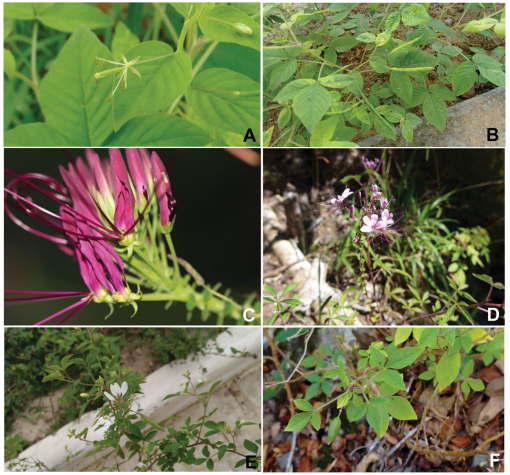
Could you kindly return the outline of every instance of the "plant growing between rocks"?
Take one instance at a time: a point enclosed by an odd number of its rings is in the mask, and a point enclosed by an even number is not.
[[[5,144],[11,146],[244,146],[255,143],[244,139],[249,128],[259,143],[260,105],[259,67],[260,57],[260,6],[256,2],[232,5],[209,3],[166,3],[97,4],[9,3],[4,6],[6,33],[4,40],[5,104]]]
[[[444,132],[448,114],[447,104],[472,91],[476,83],[505,87],[504,59],[505,9],[502,4],[463,4],[464,12],[452,22],[452,14],[457,14],[454,4],[442,4],[439,15],[430,15],[430,4],[415,3],[385,4],[331,3],[328,8],[320,9],[316,4],[297,9],[281,4],[268,3],[264,9],[264,86],[266,103],[264,118],[266,125],[264,135],[264,146],[346,147],[355,145],[352,140],[374,131],[395,141],[397,126],[408,143],[413,142],[413,127],[422,123],[421,114],[440,132]]]
[[[301,287],[302,282],[287,283],[281,292],[279,286],[270,284],[271,279],[265,279],[266,324],[308,323],[304,320],[303,309],[314,312],[316,324],[352,325],[361,312],[360,303],[364,304],[363,313],[367,314],[369,324],[386,324],[393,321],[397,307],[402,317],[396,320],[402,323],[447,325],[457,323],[476,325],[475,315],[479,310],[488,313],[488,309],[504,309],[504,303],[492,301],[493,291],[504,290],[504,285],[478,270],[490,262],[489,247],[491,240],[487,230],[480,226],[469,228],[452,226],[455,221],[444,216],[444,211],[456,190],[440,193],[432,199],[428,191],[421,206],[421,198],[415,196],[411,172],[416,165],[414,152],[408,162],[396,164],[401,180],[396,184],[389,174],[390,164],[383,159],[361,157],[354,168],[359,173],[333,178],[339,184],[334,191],[330,189],[328,201],[316,207],[312,223],[323,224],[325,215],[333,215],[345,229],[342,236],[334,246],[322,244],[316,239],[309,251],[335,260],[336,269],[348,270],[348,277],[342,280],[339,293],[332,287],[328,297],[319,298],[319,308],[308,310],[303,306],[301,290],[308,295],[311,291],[320,293],[321,282],[311,281]],[[485,298],[474,297],[469,285],[473,280],[483,282]],[[464,191],[497,183],[489,182],[462,188]]]

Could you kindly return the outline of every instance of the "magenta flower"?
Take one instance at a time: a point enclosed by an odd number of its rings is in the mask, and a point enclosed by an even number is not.
[[[160,210],[160,220],[163,233],[167,233],[171,231],[173,223],[173,220],[177,211],[177,204],[172,194],[168,175],[164,166],[156,152],[153,152],[151,156],[151,161],[153,172],[155,188]]]
[[[80,301],[39,322],[43,324],[57,317],[65,315],[58,323],[62,323],[83,308],[90,302],[125,303],[133,304],[141,296],[131,291],[125,273],[123,252],[128,260],[135,248],[147,241],[149,225],[141,221],[147,209],[156,214],[158,209],[150,206],[152,202],[156,203],[155,192],[159,203],[162,231],[169,232],[177,207],[171,191],[167,173],[159,157],[154,153],[150,161],[148,151],[131,149],[127,153],[130,175],[119,149],[110,149],[110,160],[101,160],[93,150],[86,150],[87,163],[80,158],[66,167],[59,167],[64,184],[48,176],[29,173],[18,175],[8,170],[4,171],[13,177],[4,190],[6,194],[5,205],[6,214],[23,229],[53,242],[77,261],[84,282],[90,292],[40,292],[5,290],[6,294],[31,294],[35,297],[18,297],[4,299],[9,304],[65,298],[80,298]],[[36,190],[59,204],[59,212],[55,213],[38,205],[32,195]],[[14,213],[12,207],[54,231],[58,234],[45,233],[29,226]],[[6,199],[11,196],[12,202]]]

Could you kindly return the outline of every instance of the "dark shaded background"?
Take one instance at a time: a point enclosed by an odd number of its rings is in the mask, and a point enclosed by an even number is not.
[[[187,149],[178,155],[176,149],[158,149],[158,154],[168,168],[173,193],[178,203],[179,208],[172,236],[178,256],[191,263],[211,287],[220,281],[223,285],[221,289],[231,288],[234,299],[239,302],[252,293],[260,294],[261,217],[260,202],[260,167],[250,167],[222,149]],[[88,291],[81,278],[77,263],[58,249],[53,243],[24,231],[4,215],[5,219],[5,288],[19,290]],[[164,310],[165,302],[140,302],[138,314],[131,320],[132,308],[115,306],[115,311],[106,322],[104,318],[109,312],[107,306],[93,303],[65,323],[71,325],[171,325],[204,324],[198,312],[194,313],[191,322],[186,321],[187,312],[183,304],[173,304],[168,310]],[[61,149],[5,149],[5,167],[16,172],[40,172],[62,180],[57,167],[69,162]],[[71,304],[75,299],[5,307],[5,325],[32,324]],[[84,155],[83,149],[70,149],[71,155],[76,158]],[[108,157],[108,149],[95,149],[101,157]],[[216,324],[213,316],[205,324]],[[32,225],[37,224],[28,218],[23,219]],[[225,324],[235,322],[226,318]],[[42,196],[36,193],[35,198]]]
[[[505,180],[505,166],[504,149],[428,149],[399,149],[284,149],[264,151],[264,197],[281,194],[291,185],[301,194],[306,194],[311,203],[324,202],[329,198],[329,191],[340,194],[346,187],[340,183],[343,177],[362,172],[361,156],[371,159],[384,157],[387,164],[391,163],[389,174],[395,187],[413,155],[415,160],[406,185],[422,201],[423,197],[434,198],[438,192],[441,196],[449,192],[480,184],[488,185],[454,193],[450,198],[448,205],[443,207],[443,217],[454,219],[459,222],[447,224],[450,230],[466,227],[483,226],[491,236],[490,253],[490,263],[485,263],[485,267],[472,266],[467,273],[468,291],[479,301],[484,301],[490,286],[469,275],[473,272],[490,275],[495,282],[505,282],[504,258],[505,254],[504,212],[505,200],[504,183],[493,183]],[[504,299],[504,290],[493,289],[491,300],[495,303],[502,303]],[[478,323],[487,324],[487,314],[479,311],[476,316]],[[504,320],[500,318],[497,322],[490,322],[491,325],[504,325]],[[399,203],[402,212],[406,213],[406,203]],[[320,216],[314,214],[314,220]]]

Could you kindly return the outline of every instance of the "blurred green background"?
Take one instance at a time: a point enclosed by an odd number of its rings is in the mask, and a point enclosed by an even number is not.
[[[260,294],[261,217],[261,168],[249,166],[222,149],[188,149],[179,151],[175,149],[156,149],[158,154],[167,167],[174,196],[178,204],[178,212],[172,236],[178,256],[191,263],[211,286],[221,281],[223,290],[231,288],[234,299],[239,302],[252,293]],[[16,225],[5,215],[5,266],[4,271],[5,289],[51,291],[88,291],[81,278],[77,263],[50,242],[25,231]],[[84,310],[65,323],[71,325],[204,325],[197,310],[189,323],[186,319],[187,312],[183,304],[175,304],[165,311],[163,302],[142,302],[136,316],[131,319],[132,307],[116,308],[107,321],[103,318],[109,313],[106,305],[89,304]],[[66,165],[68,161],[62,149],[5,149],[5,167],[17,173],[36,172],[49,175],[62,181],[58,169],[59,165]],[[5,308],[5,325],[23,325],[32,324],[62,309],[77,300],[61,300],[49,302],[28,304]],[[70,149],[73,158],[85,155],[83,149]],[[51,206],[51,211],[58,211],[58,206],[42,199],[37,203]],[[103,159],[108,156],[108,149],[95,149]],[[38,226],[35,221],[23,216],[24,221],[33,226]],[[37,200],[43,195],[35,193],[33,198]],[[224,323],[231,324],[236,322],[227,318]],[[215,324],[213,319],[206,324]]]

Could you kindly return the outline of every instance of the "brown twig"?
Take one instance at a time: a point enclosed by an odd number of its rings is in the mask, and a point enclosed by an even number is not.
[[[272,355],[276,366],[280,373],[283,379],[285,378],[285,374],[279,360],[277,348],[273,340],[270,336],[266,328],[263,328],[264,334],[271,348]],[[290,383],[282,383],[285,387],[290,408],[291,416],[294,416],[295,410],[293,400],[293,395],[290,387]]]

